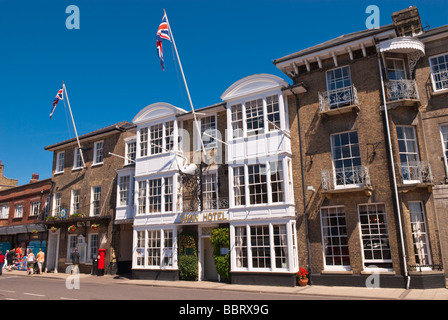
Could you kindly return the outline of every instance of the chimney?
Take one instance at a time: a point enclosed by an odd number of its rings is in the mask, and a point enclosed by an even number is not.
[[[413,36],[421,33],[423,30],[419,13],[417,7],[411,5],[409,8],[396,12],[392,13],[392,19],[397,33],[399,37],[408,36]]]
[[[31,178],[30,183],[38,182],[39,180],[39,174],[37,174],[33,173],[32,176],[32,180]]]

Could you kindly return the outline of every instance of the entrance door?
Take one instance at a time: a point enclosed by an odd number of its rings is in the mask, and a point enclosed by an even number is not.
[[[46,271],[48,271],[55,270],[53,271],[57,272],[57,270],[58,248],[59,240],[59,230],[55,233],[49,232],[48,243],[47,253],[46,260]]]
[[[202,237],[203,245],[203,254],[204,268],[203,273],[204,271],[204,280],[213,281],[218,281],[218,272],[217,274],[216,268],[213,257],[213,247],[212,245],[209,237],[204,237],[203,239]]]

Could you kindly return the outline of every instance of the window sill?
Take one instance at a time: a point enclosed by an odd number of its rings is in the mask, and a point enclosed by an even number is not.
[[[81,167],[77,167],[79,168],[74,168],[73,167],[72,172],[77,171],[79,171],[83,168]]]
[[[100,166],[104,164],[103,162],[98,162],[100,163],[94,163],[90,166],[92,167],[95,167]]]
[[[441,95],[446,94],[448,93],[448,88],[444,89],[441,89],[436,91],[432,91],[431,94],[433,96],[437,96]]]
[[[321,274],[332,274],[349,275],[353,275],[353,271],[349,270],[321,270]]]

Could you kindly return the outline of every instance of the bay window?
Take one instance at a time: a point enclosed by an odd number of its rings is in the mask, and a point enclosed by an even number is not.
[[[256,136],[267,132],[281,129],[285,129],[282,121],[283,113],[280,95],[276,94],[273,94],[251,100],[248,100],[230,105],[229,111],[229,126],[232,130],[230,137],[230,139],[234,139],[244,137]]]
[[[149,229],[136,231],[134,262],[135,267],[152,269],[157,268],[171,268],[175,266],[174,258],[174,244],[175,240],[173,237],[174,234],[172,229]]]
[[[295,236],[294,223],[264,223],[266,224],[242,225],[232,226],[233,230],[233,238],[232,240],[234,253],[232,257],[233,270],[262,271],[288,271],[296,267],[297,263],[291,263],[295,258],[293,250],[288,250],[288,246],[293,246],[295,242]]]
[[[153,179],[138,181],[137,186],[137,214],[141,215],[146,214],[156,213],[173,212],[174,208],[174,193],[173,176],[164,177]]]
[[[267,204],[284,203],[286,199],[285,196],[285,172],[283,169],[283,161],[266,161],[262,163],[232,167],[232,187],[234,206],[240,206],[262,204]]]

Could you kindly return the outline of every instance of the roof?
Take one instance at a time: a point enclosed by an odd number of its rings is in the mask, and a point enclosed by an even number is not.
[[[273,64],[277,64],[288,60],[293,59],[310,54],[331,48],[340,45],[368,37],[380,33],[394,29],[393,23],[385,26],[383,26],[377,29],[367,29],[348,34],[342,35],[338,37],[314,46],[305,49],[278,59],[274,60]]]
[[[137,126],[127,121],[121,121],[121,122],[102,128],[83,135],[79,136],[79,140],[87,139],[95,136],[108,133],[114,131],[123,132],[131,129]],[[76,142],[76,138],[71,139],[56,143],[57,144],[50,145],[44,148],[46,150],[52,151],[57,148],[66,145]]]

